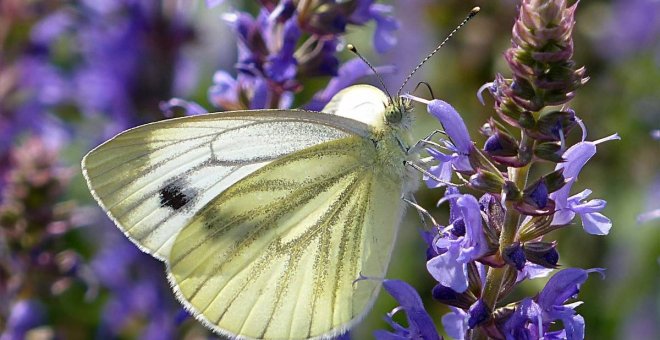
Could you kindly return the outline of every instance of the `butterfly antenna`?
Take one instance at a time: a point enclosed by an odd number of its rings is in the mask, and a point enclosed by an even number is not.
[[[370,68],[377,78],[386,93],[389,98],[391,103],[393,103],[393,98],[387,89],[383,80],[381,76],[380,75],[370,63],[360,54],[355,46],[351,44],[347,44],[347,49],[356,55]]]
[[[440,44],[419,63],[407,77],[397,92],[397,96],[400,96],[402,91],[404,87],[411,78],[422,65],[427,61],[446,44],[455,33],[460,29],[481,10],[479,7],[474,7],[463,21],[451,32],[449,34]]]

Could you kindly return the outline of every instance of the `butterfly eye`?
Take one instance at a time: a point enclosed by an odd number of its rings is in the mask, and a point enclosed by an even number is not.
[[[386,112],[385,117],[388,123],[393,124],[395,124],[401,122],[402,118],[402,108],[396,105],[392,105],[394,106],[389,107]]]

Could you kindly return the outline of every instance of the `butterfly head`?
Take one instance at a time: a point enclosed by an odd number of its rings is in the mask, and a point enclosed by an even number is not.
[[[389,104],[385,107],[385,119],[388,125],[395,127],[401,127],[406,128],[410,126],[411,122],[412,101],[410,99],[403,97],[397,97],[390,100]]]

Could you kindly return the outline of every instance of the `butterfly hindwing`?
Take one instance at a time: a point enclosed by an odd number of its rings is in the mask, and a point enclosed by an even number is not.
[[[152,123],[125,131],[90,152],[82,161],[83,172],[94,197],[118,226],[143,250],[160,259],[166,259],[174,237],[187,222],[212,199],[237,181],[280,157],[320,143],[357,134],[366,134],[367,127],[347,119],[315,112],[292,110],[264,110],[258,111],[230,112],[187,117]]]
[[[339,334],[359,319],[371,307],[380,286],[379,281],[360,277],[382,278],[385,273],[403,209],[400,196],[403,187],[400,181],[384,180],[375,164],[378,155],[371,139],[351,136],[316,145],[280,158],[259,169],[232,186],[208,203],[176,237],[168,262],[170,278],[180,299],[201,320],[220,333],[257,338],[304,338]]]

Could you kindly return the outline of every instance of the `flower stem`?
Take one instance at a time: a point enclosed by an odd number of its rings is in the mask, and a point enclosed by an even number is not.
[[[482,299],[491,310],[495,310],[496,305],[500,297],[499,295],[505,277],[509,276],[507,271],[516,270],[512,267],[507,265],[501,268],[497,268],[491,267],[488,272],[482,295]],[[500,235],[499,246],[499,257],[503,253],[504,249],[514,242],[521,221],[521,215],[513,207],[514,203],[510,201],[506,201],[506,214],[503,229]],[[521,190],[525,188],[532,162],[530,162],[526,165],[519,168],[509,168],[509,177],[516,185]],[[521,147],[532,149],[535,142],[524,134],[521,143]]]

